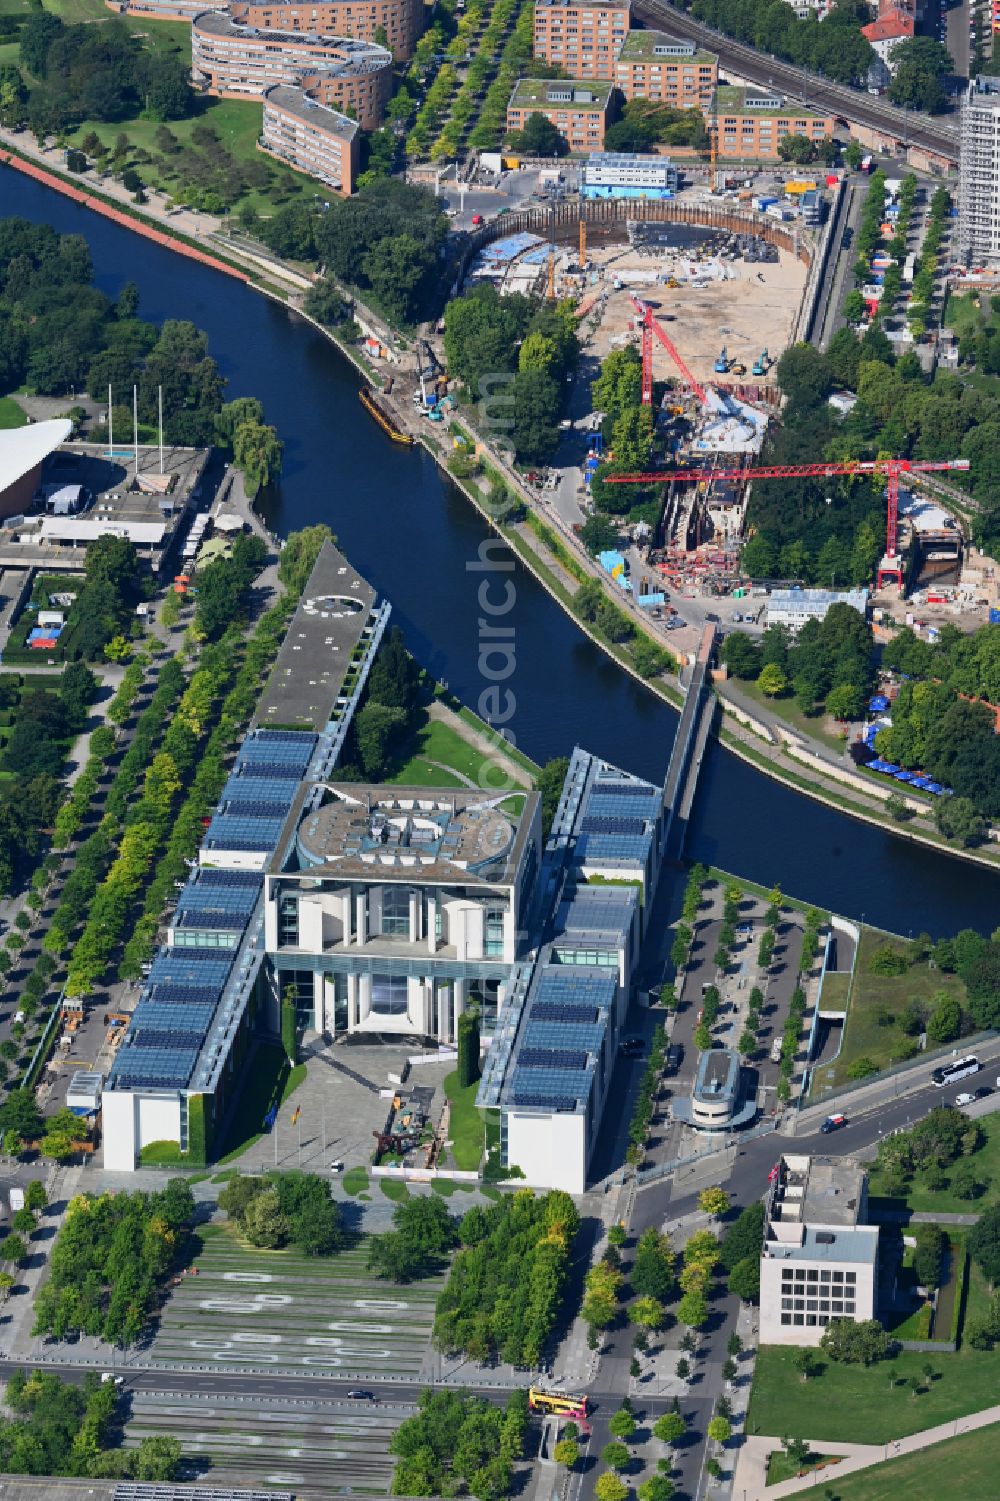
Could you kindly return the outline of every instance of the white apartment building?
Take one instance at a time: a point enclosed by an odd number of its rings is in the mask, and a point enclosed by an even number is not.
[[[867,1224],[867,1178],[857,1161],[785,1153],[776,1166],[767,1196],[761,1264],[760,1305],[760,1340],[762,1344],[817,1345],[830,1319],[848,1318],[861,1322],[876,1317],[879,1227]]]
[[[961,111],[959,202],[959,247],[976,264],[1000,257],[1000,77],[980,76],[970,80]]]

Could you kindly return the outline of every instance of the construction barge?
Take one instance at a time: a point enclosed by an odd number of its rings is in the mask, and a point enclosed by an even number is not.
[[[359,389],[359,399],[366,410],[393,441],[411,447],[415,441],[413,437],[399,429],[370,386],[365,385]]]

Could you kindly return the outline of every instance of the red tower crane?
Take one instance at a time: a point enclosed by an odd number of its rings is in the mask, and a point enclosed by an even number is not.
[[[796,477],[885,476],[887,484],[887,522],[886,551],[878,570],[877,583],[880,588],[885,580],[892,579],[902,588],[904,580],[902,564],[897,551],[899,479],[901,474],[916,472],[969,471],[969,460],[921,461],[902,459],[877,459],[795,465],[719,468],[693,468],[627,475],[607,475],[605,482],[610,484],[629,483],[643,484],[676,481],[688,483],[714,480],[747,481],[754,479],[786,479]]]
[[[650,305],[640,300],[630,292],[628,296],[642,319],[641,334],[642,378],[642,404],[648,406],[652,403],[653,386],[652,365],[652,344],[654,332],[689,386],[704,407],[710,404],[707,393],[690,371],[676,347],[663,330]]]

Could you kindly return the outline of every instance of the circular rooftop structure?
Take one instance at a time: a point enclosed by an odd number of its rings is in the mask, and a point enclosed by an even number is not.
[[[401,790],[398,797],[384,796],[384,790],[364,792],[361,788],[347,796],[341,789],[326,803],[305,815],[298,831],[297,848],[301,867],[340,866],[346,878],[353,874],[370,877],[380,869],[429,877],[445,866],[468,873],[481,879],[493,879],[497,870],[503,870],[517,833],[512,820],[477,793],[437,797]]]

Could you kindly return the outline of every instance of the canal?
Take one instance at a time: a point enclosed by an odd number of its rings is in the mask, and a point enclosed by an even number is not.
[[[317,521],[329,524],[353,562],[394,605],[394,616],[415,656],[473,708],[490,681],[482,671],[478,560],[487,531],[477,514],[422,449],[400,449],[390,443],[357,403],[358,376],[332,345],[304,321],[234,280],[173,254],[14,172],[0,169],[0,212],[51,223],[62,232],[84,233],[90,244],[99,287],[113,296],[129,278],[139,286],[141,315],[157,320],[184,317],[208,332],[211,351],[229,382],[227,397],[257,395],[285,443],[283,482],[266,519],[280,534]],[[708,752],[687,845],[689,855],[854,917],[895,929],[944,935],[969,926],[992,932],[1000,909],[1000,876],[855,822],[768,779],[714,743]],[[521,747],[539,762],[582,745],[643,776],[663,778],[676,725],[676,713],[611,664],[520,565],[512,574],[517,599],[505,622],[513,625],[514,672],[506,683],[517,699],[511,727]]]

